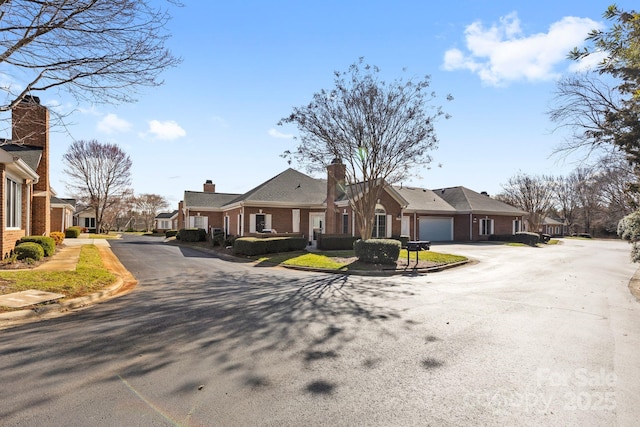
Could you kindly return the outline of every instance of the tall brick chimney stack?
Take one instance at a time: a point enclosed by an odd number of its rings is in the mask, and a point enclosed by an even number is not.
[[[203,186],[203,191],[206,193],[215,193],[215,184],[211,181],[213,180],[206,180],[206,181]]]
[[[41,105],[38,97],[28,95],[19,103],[15,106],[12,112],[12,143],[19,144],[42,149],[42,156],[36,172],[39,176],[39,181],[33,186],[32,222],[31,231],[32,235],[49,235],[50,229],[50,199],[51,195],[49,173],[49,112],[47,108]]]
[[[340,222],[338,217],[338,213],[335,205],[335,201],[344,195],[345,189],[346,166],[340,161],[342,160],[335,158],[327,168],[327,190],[325,223],[326,221],[325,229],[327,233],[341,233],[339,226]]]

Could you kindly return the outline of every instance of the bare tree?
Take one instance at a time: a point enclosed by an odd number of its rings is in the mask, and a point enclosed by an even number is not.
[[[34,96],[51,89],[65,90],[79,101],[106,102],[132,102],[138,88],[145,86],[155,87],[163,83],[158,77],[162,71],[181,62],[164,47],[168,36],[165,25],[170,18],[167,11],[146,0],[51,0],[47,1],[13,0],[0,2],[0,63],[4,80],[0,90],[4,92],[4,100],[0,101],[0,112],[9,111],[27,95]]]
[[[553,206],[553,178],[546,176],[533,176],[522,173],[520,173],[509,179],[507,185],[503,185],[504,192],[496,196],[496,198],[529,213],[527,220],[528,230],[534,232],[539,232],[545,218],[549,213]]]
[[[577,183],[574,173],[568,176],[560,176],[555,178],[553,182],[554,204],[558,214],[559,214],[564,221],[569,233],[575,233],[574,226],[578,212],[579,204],[575,190]]]
[[[110,206],[106,208],[103,217],[103,228],[106,232],[114,229],[119,231],[125,229],[127,225],[131,220],[134,215],[135,199],[132,189],[127,189],[121,196],[114,196],[114,201]]]
[[[579,61],[593,54],[602,56],[594,71],[560,80],[556,100],[559,104],[550,113],[551,119],[563,125],[573,127],[575,132],[568,145],[570,147],[587,147],[591,149],[609,146],[614,147],[624,152],[629,160],[636,165],[640,164],[640,148],[638,144],[640,133],[640,60],[638,53],[640,46],[640,14],[632,10],[628,12],[620,9],[615,5],[610,5],[602,16],[614,23],[607,31],[597,30],[591,31],[586,39],[591,45],[581,50],[576,48],[568,54],[570,58]],[[595,77],[596,73],[609,78],[606,82]]]
[[[141,194],[135,198],[136,207],[144,222],[146,231],[150,231],[153,226],[154,220],[160,210],[165,209],[169,207],[169,202],[162,196],[155,194]]]
[[[72,143],[62,158],[66,163],[64,172],[69,176],[70,180],[67,184],[72,193],[80,195],[94,211],[96,218],[96,231],[101,232],[105,211],[125,195],[129,189],[132,163],[128,155],[115,144],[102,144],[95,140],[87,141],[80,140]]]
[[[594,152],[607,153],[615,149],[615,133],[610,120],[612,114],[618,114],[622,107],[620,93],[613,87],[611,82],[607,82],[600,78],[593,71],[566,76],[557,82],[554,100],[555,107],[548,111],[549,118],[557,124],[557,129],[567,128],[572,131],[565,143],[555,151],[560,152],[571,152],[585,150],[588,156]]]
[[[438,147],[434,124],[438,117],[445,115],[441,108],[429,105],[436,95],[432,92],[428,92],[429,76],[418,81],[398,79],[390,83],[379,80],[379,68],[365,64],[362,58],[356,63],[352,64],[346,72],[335,72],[334,89],[316,92],[308,105],[294,108],[292,114],[280,120],[279,124],[295,124],[300,132],[299,143],[294,153],[286,152],[285,156],[293,157],[310,170],[323,170],[335,159],[345,163],[346,171],[345,178],[353,193],[352,204],[361,238],[366,239],[371,237],[374,225],[375,206],[385,186],[396,183],[410,175],[412,169],[426,166],[432,161],[429,151]]]

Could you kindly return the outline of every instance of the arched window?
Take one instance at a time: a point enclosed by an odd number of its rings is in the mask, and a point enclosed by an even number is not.
[[[386,237],[386,212],[385,208],[381,205],[377,203],[375,211],[375,218],[373,230],[372,237],[377,238],[382,238]]]

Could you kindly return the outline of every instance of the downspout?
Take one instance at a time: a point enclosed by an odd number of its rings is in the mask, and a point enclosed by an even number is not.
[[[469,232],[470,230],[470,241],[473,241],[473,215],[471,212],[469,215],[470,227]]]
[[[31,234],[31,220],[32,222],[31,213],[31,207],[32,201],[31,192],[32,184],[26,186],[27,194],[27,202],[26,204],[27,208],[26,225],[25,230],[26,236],[30,236]]]
[[[414,212],[414,218],[413,235],[413,240],[415,241],[419,240],[417,238],[417,227],[416,223],[417,219],[417,214],[418,213]]]

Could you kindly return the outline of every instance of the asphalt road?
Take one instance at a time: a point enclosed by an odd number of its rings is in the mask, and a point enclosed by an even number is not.
[[[132,293],[63,317],[0,331],[0,426],[132,426],[357,425],[380,426],[441,425],[550,425],[577,426],[640,425],[640,305],[626,288],[637,267],[629,262],[629,245],[616,241],[565,241],[563,245],[535,248],[486,245],[435,245],[431,250],[468,255],[479,263],[426,276],[379,278],[304,273],[219,260],[192,250],[162,244],[158,238],[130,237],[112,244],[113,251],[140,282]]]

